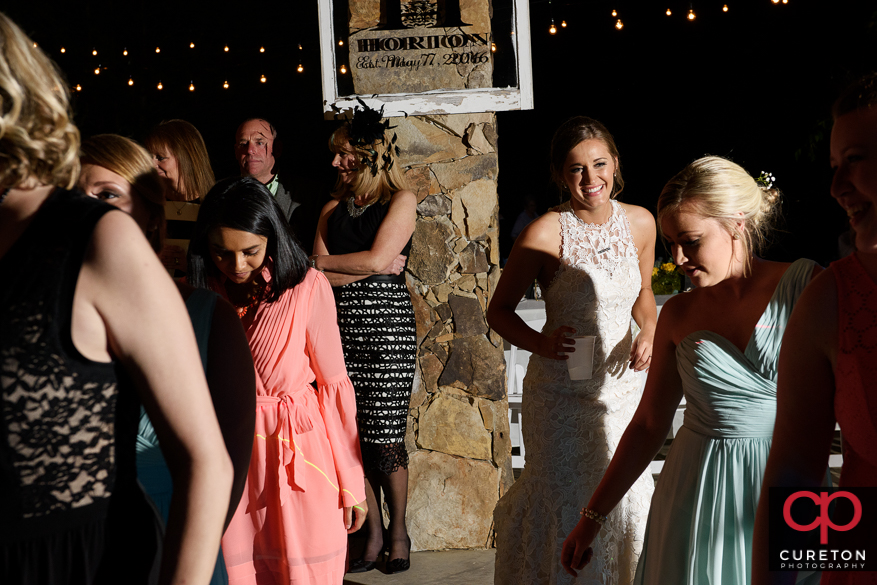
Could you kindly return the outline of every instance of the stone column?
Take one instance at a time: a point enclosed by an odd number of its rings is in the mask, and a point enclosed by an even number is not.
[[[407,276],[417,320],[418,367],[410,409],[406,442],[410,456],[408,524],[414,550],[481,548],[493,545],[492,512],[499,497],[512,482],[506,381],[501,337],[489,329],[485,317],[486,306],[499,279],[496,126],[494,113],[423,116],[393,119],[407,177],[418,198],[418,216]]]

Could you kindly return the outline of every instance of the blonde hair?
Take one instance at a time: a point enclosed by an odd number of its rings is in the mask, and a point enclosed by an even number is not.
[[[52,61],[4,14],[0,12],[0,188],[14,187],[30,180],[46,185],[53,185],[69,189],[74,186],[79,174],[79,132],[73,123],[66,82]]]
[[[348,126],[344,125],[334,132],[329,139],[329,149],[336,154],[351,154],[355,155],[359,169],[352,184],[348,186],[338,177],[332,197],[336,199],[369,195],[366,204],[389,201],[394,193],[408,188],[407,181],[395,151],[395,146],[386,134],[381,139],[369,144],[352,146],[349,142]],[[372,173],[372,162],[376,172]]]
[[[132,192],[139,196],[144,207],[150,216],[147,225],[146,236],[156,253],[162,251],[166,230],[164,205],[166,200],[164,185],[152,164],[152,157],[145,149],[130,139],[114,134],[95,135],[83,141],[81,148],[81,163],[99,166],[119,175],[131,185]]]
[[[744,248],[744,274],[748,275],[751,269],[751,256],[763,249],[779,212],[780,193],[778,189],[763,187],[739,165],[721,157],[706,156],[691,163],[666,184],[658,200],[657,207],[658,227],[668,214],[678,213],[683,205],[691,205],[695,212],[707,218],[718,220],[733,238],[738,238]],[[735,226],[740,219],[744,219],[744,228],[741,233]]]
[[[205,143],[202,136],[195,126],[184,120],[175,119],[163,122],[153,129],[143,143],[149,152],[156,153],[166,148],[177,159],[178,169],[178,182],[175,189],[189,199],[202,199],[216,182]]]

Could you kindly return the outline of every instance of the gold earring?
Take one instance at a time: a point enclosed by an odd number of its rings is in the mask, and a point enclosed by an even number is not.
[[[734,240],[738,240],[740,239],[740,235],[738,232],[734,232],[732,235],[732,237]]]

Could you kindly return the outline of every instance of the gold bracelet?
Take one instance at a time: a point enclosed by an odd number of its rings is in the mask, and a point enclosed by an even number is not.
[[[601,526],[608,520],[608,517],[602,515],[595,511],[585,507],[580,510],[580,515],[584,516],[592,520],[597,523]]]

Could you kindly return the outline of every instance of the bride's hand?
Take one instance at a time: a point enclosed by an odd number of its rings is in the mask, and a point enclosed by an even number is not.
[[[573,577],[577,577],[577,571],[581,570],[590,562],[593,552],[591,545],[601,526],[592,520],[583,516],[576,526],[563,543],[561,555],[561,563],[565,571]]]
[[[545,358],[560,360],[567,360],[568,356],[566,354],[574,352],[575,348],[574,342],[570,337],[576,333],[575,328],[567,326],[561,326],[549,335],[542,338],[539,348],[535,353]]]
[[[636,371],[648,371],[651,365],[651,360],[653,348],[653,331],[642,330],[633,341],[630,357],[630,367]]]

